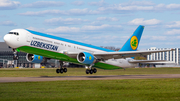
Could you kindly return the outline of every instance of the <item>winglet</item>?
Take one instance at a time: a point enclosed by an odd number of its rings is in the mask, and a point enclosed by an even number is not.
[[[140,25],[139,26],[135,31],[133,34],[127,41],[119,51],[136,51],[140,42],[141,37],[144,29],[144,26]]]

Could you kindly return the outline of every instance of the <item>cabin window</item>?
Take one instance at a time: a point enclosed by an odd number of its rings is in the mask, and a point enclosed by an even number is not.
[[[57,42],[56,42],[53,43],[59,45],[61,44]]]

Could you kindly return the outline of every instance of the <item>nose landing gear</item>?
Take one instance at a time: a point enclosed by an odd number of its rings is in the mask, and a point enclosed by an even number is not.
[[[13,60],[18,60],[19,58],[17,52],[17,50],[15,49],[13,49],[13,55],[14,53]]]

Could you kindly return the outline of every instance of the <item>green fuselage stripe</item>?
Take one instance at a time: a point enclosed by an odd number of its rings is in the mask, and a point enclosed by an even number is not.
[[[77,59],[72,58],[64,54],[50,51],[37,48],[26,46],[21,46],[23,47],[19,47],[18,49],[23,52],[34,54],[42,56],[49,58],[55,59],[68,62],[77,64],[81,64],[77,61]],[[123,69],[120,67],[111,65],[100,62],[96,63],[95,63],[93,67],[94,67],[102,69],[106,69],[110,70],[115,69]]]

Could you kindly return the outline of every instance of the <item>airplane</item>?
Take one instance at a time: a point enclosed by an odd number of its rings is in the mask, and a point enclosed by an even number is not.
[[[92,45],[63,38],[35,31],[34,31],[27,29],[16,29],[12,30],[7,34],[4,36],[4,40],[8,46],[10,46],[13,50],[14,55],[13,59],[17,60],[18,59],[17,52],[23,51],[22,52],[27,52],[26,58],[28,62],[39,63],[43,62],[44,61],[49,58],[51,59],[55,59],[59,60],[60,64],[60,68],[56,69],[56,73],[65,73],[67,72],[67,68],[63,68],[64,61],[65,62],[74,63],[76,64],[85,65],[86,70],[86,74],[92,74],[97,72],[97,68],[110,70],[117,69],[122,69],[129,68],[137,66],[137,60],[135,60],[129,57],[141,56],[150,55],[148,54],[159,52],[171,51],[171,49],[163,50],[140,51],[137,51],[138,46],[144,29],[144,25],[139,25],[132,35],[123,46],[119,51],[115,51]],[[138,61],[139,64],[142,61]]]

